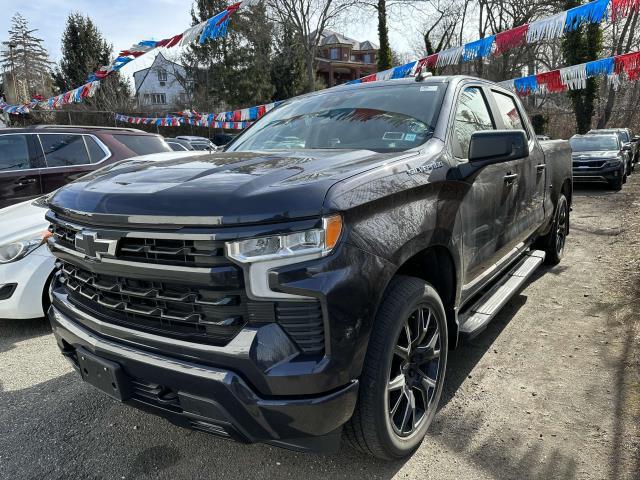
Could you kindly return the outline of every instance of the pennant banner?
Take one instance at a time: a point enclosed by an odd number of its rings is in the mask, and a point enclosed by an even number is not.
[[[606,77],[615,88],[619,85],[621,75],[632,81],[640,80],[640,52],[632,52],[625,54],[606,58],[539,74],[500,82],[501,86],[522,96],[540,93],[554,93],[585,88],[587,78]]]
[[[252,6],[257,4],[260,0],[243,0],[229,5],[226,9],[202,23],[188,29],[184,32],[159,41],[145,40],[134,45],[127,50],[122,50],[111,64],[100,68],[89,76],[86,84],[69,91],[43,101],[34,101],[21,105],[10,105],[0,99],[0,108],[5,112],[17,114],[25,114],[37,107],[44,108],[56,108],[69,103],[78,102],[92,95],[98,87],[96,83],[113,73],[118,71],[127,64],[137,58],[159,47],[170,48],[176,46],[184,46],[197,41],[202,44],[207,40],[225,37],[231,16],[241,8]]]
[[[45,99],[40,98],[35,98],[29,103],[22,105],[9,105],[0,98],[0,109],[7,113],[14,114],[28,114],[37,107],[44,109],[53,109],[65,105],[73,103],[80,103],[86,98],[93,96],[99,87],[99,81],[93,81],[65,93]]]
[[[243,109],[218,113],[202,113],[192,110],[186,110],[176,115],[171,115],[164,117],[137,117],[120,114],[115,114],[115,119],[122,122],[136,124],[167,126],[173,126],[190,125],[206,127],[230,129],[244,129],[251,125],[254,121],[260,118],[277,106],[283,102],[274,102],[270,103]]]
[[[448,66],[504,54],[510,50],[531,43],[557,38],[586,24],[597,24],[609,18],[609,10],[611,19],[617,20],[632,13],[640,11],[640,0],[595,0],[589,3],[502,32],[430,55],[417,61],[348,82],[348,84],[384,80],[390,78],[400,78],[414,75],[423,69],[431,70]]]

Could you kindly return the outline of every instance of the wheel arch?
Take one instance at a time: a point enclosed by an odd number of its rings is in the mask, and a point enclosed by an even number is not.
[[[458,331],[456,308],[459,299],[460,289],[458,260],[449,247],[439,244],[433,244],[419,251],[407,258],[399,265],[392,278],[398,275],[404,275],[419,278],[430,284],[436,291],[442,300],[447,317],[447,326],[449,334],[449,344],[451,349],[457,347]]]

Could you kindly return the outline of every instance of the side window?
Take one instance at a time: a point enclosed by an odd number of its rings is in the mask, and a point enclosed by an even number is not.
[[[523,130],[529,135],[525,127],[517,105],[513,98],[507,95],[493,91],[494,98],[496,102],[500,115],[507,129]]]
[[[97,163],[103,160],[107,155],[103,149],[98,144],[94,138],[89,136],[84,137],[89,154],[91,163]]]
[[[82,165],[91,163],[89,157],[84,141],[81,135],[67,134],[41,134],[39,137],[44,150],[47,167]]]
[[[26,136],[14,134],[12,135],[0,135],[0,171],[17,170],[32,168],[29,159],[29,150]]]
[[[459,97],[455,115],[453,143],[453,152],[456,157],[463,159],[467,159],[471,135],[476,131],[489,130],[495,129],[492,119],[481,89],[477,87],[464,88]]]

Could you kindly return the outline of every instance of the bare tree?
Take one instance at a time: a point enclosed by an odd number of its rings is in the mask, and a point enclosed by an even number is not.
[[[298,41],[302,45],[305,55],[305,61],[308,91],[315,91],[316,60],[322,32],[326,29],[333,27],[340,17],[350,8],[357,4],[356,0],[267,0],[270,13],[274,21],[281,25],[287,25],[293,28]]]

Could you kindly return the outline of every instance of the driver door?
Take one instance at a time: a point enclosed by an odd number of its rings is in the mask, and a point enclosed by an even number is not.
[[[520,164],[517,160],[489,165],[479,170],[477,174],[463,181],[464,191],[460,207],[462,227],[463,261],[463,290],[473,290],[475,285],[483,283],[481,280],[493,270],[493,266],[506,256],[513,247],[510,244],[510,230],[517,212],[517,200],[518,178],[522,172]],[[489,92],[481,86],[465,86],[459,94],[455,114],[451,143],[452,151],[459,165],[468,161],[468,152],[471,135],[476,131],[496,129],[496,123],[490,107]]]

